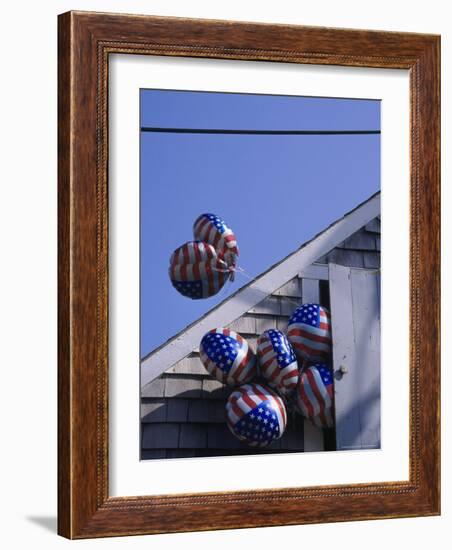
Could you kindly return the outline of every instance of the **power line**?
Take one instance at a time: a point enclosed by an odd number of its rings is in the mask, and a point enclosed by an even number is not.
[[[185,128],[174,128],[152,127],[141,127],[141,132],[158,133],[193,134],[211,134],[234,135],[377,135],[381,134],[381,130],[258,130],[236,129],[207,129]]]

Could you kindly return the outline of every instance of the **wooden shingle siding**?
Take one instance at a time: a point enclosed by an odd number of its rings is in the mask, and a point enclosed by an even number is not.
[[[143,424],[142,431],[142,444],[143,448],[148,449],[175,448],[179,448],[179,435],[180,425],[173,423],[152,423],[150,424]]]
[[[168,449],[166,452],[166,458],[191,458],[196,456],[196,450],[194,449]]]
[[[202,380],[202,397],[208,399],[226,399],[230,393],[230,389],[225,386],[221,383],[215,379],[211,378],[207,378]]]
[[[375,236],[376,240],[376,249],[377,251],[381,251],[381,236],[379,235],[377,235]]]
[[[142,400],[141,407],[141,416],[142,422],[148,423],[149,422],[163,422],[167,420],[167,413],[168,401],[164,399],[154,399],[150,401],[148,400]]]
[[[371,252],[365,252],[363,256],[364,262],[364,267],[367,268],[375,268],[375,269],[380,267],[380,254],[376,252],[375,253]]]
[[[211,423],[225,423],[225,404],[223,400],[211,400],[203,399],[201,400],[190,400],[188,407],[188,422]]]
[[[230,432],[225,423],[225,402],[232,390],[211,377],[202,364],[199,357],[199,348],[196,344],[189,354],[167,369],[164,373],[144,387],[142,394],[141,414],[142,418],[142,458],[170,458],[254,454],[256,450],[237,440]],[[286,331],[289,317],[299,304],[313,302],[329,307],[330,303],[328,262],[358,268],[380,268],[380,221],[375,219],[349,237],[334,249],[311,265],[300,270],[298,276],[286,282],[243,315],[228,325],[230,329],[239,333],[246,338],[251,348],[256,351],[258,337],[265,330],[272,328]],[[291,413],[287,430],[283,437],[258,453],[323,451],[326,447],[323,432],[301,417]]]
[[[282,298],[281,301],[281,316],[289,316],[302,304],[302,300],[297,298],[293,298],[287,299]]]
[[[153,459],[160,459],[165,458],[167,457],[167,453],[166,449],[159,449],[153,450],[143,449],[141,454],[141,458],[142,460]]]
[[[207,444],[207,426],[201,424],[191,423],[187,423],[180,426],[179,448],[187,448],[192,449],[201,448],[205,448]]]
[[[206,375],[207,372],[203,365],[200,361],[199,354],[191,354],[191,355],[183,359],[177,363],[172,367],[165,372],[168,374],[178,374],[201,375]]]
[[[160,397],[164,397],[165,380],[163,377],[159,377],[148,384],[144,387],[141,394],[143,398]]]
[[[380,218],[379,216],[375,217],[372,221],[365,225],[365,230],[369,232],[380,233],[381,231],[381,227]]]
[[[301,298],[301,290],[298,278],[294,278],[284,285],[281,288],[274,292],[273,296],[279,296],[296,297]]]
[[[189,399],[180,398],[179,397],[172,399],[167,399],[168,406],[167,407],[167,416],[166,420],[169,422],[186,422],[188,418]]]
[[[256,332],[259,336],[260,335],[266,330],[268,330],[275,327],[276,326],[276,322],[277,316],[265,315],[256,315]]]
[[[250,308],[249,313],[264,314],[277,316],[281,314],[280,305],[280,300],[275,296],[271,296],[266,298],[261,302],[251,309]]]
[[[374,234],[364,230],[362,230],[347,238],[340,246],[340,248],[350,249],[357,250],[376,250],[376,240]]]
[[[352,250],[337,248],[329,252],[326,256],[325,263],[333,263],[341,265],[344,265],[361,268],[364,267],[364,253],[360,251],[356,250]]]
[[[174,375],[165,377],[165,397],[201,397],[201,390],[203,381],[201,377],[197,377],[178,375]]]
[[[207,428],[208,446],[209,448],[224,449],[240,449],[244,448],[244,444],[234,437],[224,422],[223,424],[219,425],[209,425]]]
[[[256,321],[254,315],[244,315],[229,325],[230,329],[239,333],[243,335],[248,334],[256,334]]]

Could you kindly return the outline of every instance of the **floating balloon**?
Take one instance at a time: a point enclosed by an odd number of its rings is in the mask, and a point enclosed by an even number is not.
[[[289,320],[287,334],[289,340],[299,360],[320,361],[329,357],[331,350],[331,328],[329,311],[325,308],[317,304],[304,304],[296,309]]]
[[[186,243],[174,251],[170,259],[169,275],[172,283],[176,290],[183,295],[192,299],[200,299],[209,297],[218,293],[230,276],[231,273],[226,263],[218,257],[217,253],[211,245],[201,242],[194,241]]]
[[[297,360],[292,346],[285,335],[281,331],[274,329],[270,329],[265,331],[259,338],[257,344],[257,350],[260,372],[267,381],[270,386],[276,389],[282,394],[287,395],[295,390],[299,377]]]
[[[207,213],[199,216],[195,222],[193,227],[193,231],[195,239],[209,243],[214,247],[220,257],[226,262],[228,266],[235,266],[237,257],[239,254],[236,237],[232,231],[223,220],[214,214]]]
[[[221,382],[230,386],[240,385],[250,381],[256,376],[257,372],[256,356],[250,348],[246,340],[234,331],[224,328],[216,328],[205,334],[200,343],[200,358],[207,371],[214,377]]]
[[[287,414],[283,400],[275,391],[263,385],[256,383],[251,383],[237,388],[230,395],[226,404],[226,414],[227,424],[234,436],[252,446],[265,446],[280,438],[284,433],[287,422]]]
[[[333,378],[331,370],[326,364],[321,363],[310,366],[303,370],[298,383],[295,396],[295,402],[298,409],[302,414],[318,427],[323,428],[328,428],[333,427],[334,423],[333,416]]]

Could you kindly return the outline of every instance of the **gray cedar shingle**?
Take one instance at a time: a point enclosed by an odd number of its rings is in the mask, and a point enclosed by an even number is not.
[[[301,297],[301,291],[298,278],[296,277],[289,281],[284,285],[272,294],[278,296]]]
[[[211,423],[225,423],[225,400],[206,400],[191,400],[189,404],[188,413],[188,422]]]
[[[202,397],[209,399],[223,399],[227,398],[231,390],[215,379],[211,378],[207,378],[202,381]]]
[[[273,316],[263,315],[256,315],[256,326],[257,332],[260,336],[265,330],[276,328],[276,323],[277,317]]]
[[[301,305],[302,301],[301,299],[293,298],[294,297],[287,299],[285,297],[281,297],[281,315],[290,316],[296,310],[299,305]]]
[[[179,433],[179,424],[168,423],[142,424],[142,447],[145,449],[157,449],[176,448],[178,447]]]
[[[207,426],[200,424],[182,424],[180,427],[179,448],[188,448],[192,449],[201,448],[205,448],[207,444]]]
[[[381,250],[381,239],[380,235],[375,235],[376,243],[376,250],[379,251]]]
[[[196,456],[196,449],[172,449],[167,451],[167,458],[191,458]]]
[[[257,305],[250,309],[248,313],[264,314],[271,315],[278,315],[281,313],[280,308],[280,303],[278,297],[274,296],[269,296]]]
[[[334,249],[327,254],[327,261],[333,263],[345,266],[354,267],[364,267],[364,252],[354,250],[338,249]]]
[[[251,315],[245,315],[231,323],[228,328],[243,335],[244,334],[256,334],[256,325],[255,318]]]
[[[188,405],[191,400],[178,398],[167,398],[167,422],[186,422],[188,417]]]
[[[142,397],[146,397],[150,398],[155,397],[164,397],[164,391],[165,381],[163,377],[159,377],[154,380],[145,386],[142,391]]]
[[[376,217],[367,224],[366,223],[365,229],[366,231],[376,233],[380,233],[381,231],[380,221],[379,217]]]
[[[207,445],[209,448],[224,449],[239,449],[243,448],[243,444],[234,436],[232,434],[226,424],[220,424],[216,425],[208,425],[207,437],[208,437]]]
[[[156,449],[154,450],[142,450],[141,454],[141,458],[142,460],[153,459],[157,459],[166,458],[168,452],[164,449]]]
[[[364,255],[364,267],[369,268],[379,268],[380,266],[380,253],[374,252],[375,253],[370,252],[366,252]]]
[[[165,377],[165,397],[173,397],[178,396],[182,398],[197,398],[201,396],[202,379],[201,377],[177,375],[173,375]]]
[[[186,374],[205,375],[209,375],[202,363],[198,355],[193,354],[178,362],[165,372],[168,374]]]
[[[357,250],[376,250],[375,238],[375,234],[362,230],[355,233],[349,237],[341,244],[340,248],[352,249]]]
[[[141,416],[142,422],[164,422],[166,419],[167,405],[167,401],[164,399],[155,399],[149,402],[141,402]]]

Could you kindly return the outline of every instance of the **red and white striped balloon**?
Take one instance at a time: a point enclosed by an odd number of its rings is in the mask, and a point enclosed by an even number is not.
[[[228,427],[234,436],[251,446],[258,447],[265,447],[282,436],[286,428],[287,422],[287,412],[282,398],[274,391],[263,384],[251,383],[239,387],[230,394],[226,404],[226,418]]]
[[[216,215],[210,213],[206,213],[199,216],[195,222],[193,227],[193,231],[195,239],[209,243],[214,247],[220,257],[225,260],[228,266],[235,266],[237,262],[237,257],[239,253],[236,237],[233,232],[228,226],[225,221]]]
[[[274,329],[268,329],[259,338],[257,344],[257,352],[260,372],[267,381],[269,385],[284,395],[288,395],[294,391],[298,382],[299,375],[297,360],[293,349],[287,338],[281,331]]]
[[[297,308],[290,318],[288,325],[287,336],[294,349],[299,360],[320,361],[328,358],[331,352],[331,331],[330,314],[328,310],[318,304],[304,304]]]
[[[331,428],[334,424],[333,401],[334,397],[333,386],[333,376],[330,367],[325,364],[315,364],[304,369],[300,376],[295,395],[295,401],[297,409],[314,424],[321,428]]]
[[[207,243],[194,241],[186,243],[174,251],[170,259],[169,275],[172,283],[176,290],[183,295],[192,299],[203,299],[217,294],[231,275],[231,271],[227,265],[218,255],[213,246]]]
[[[229,329],[223,328],[216,328],[205,334],[200,343],[200,358],[207,371],[214,377],[221,382],[230,386],[235,386],[251,381],[257,374],[257,367],[256,356],[246,340],[239,334]]]

